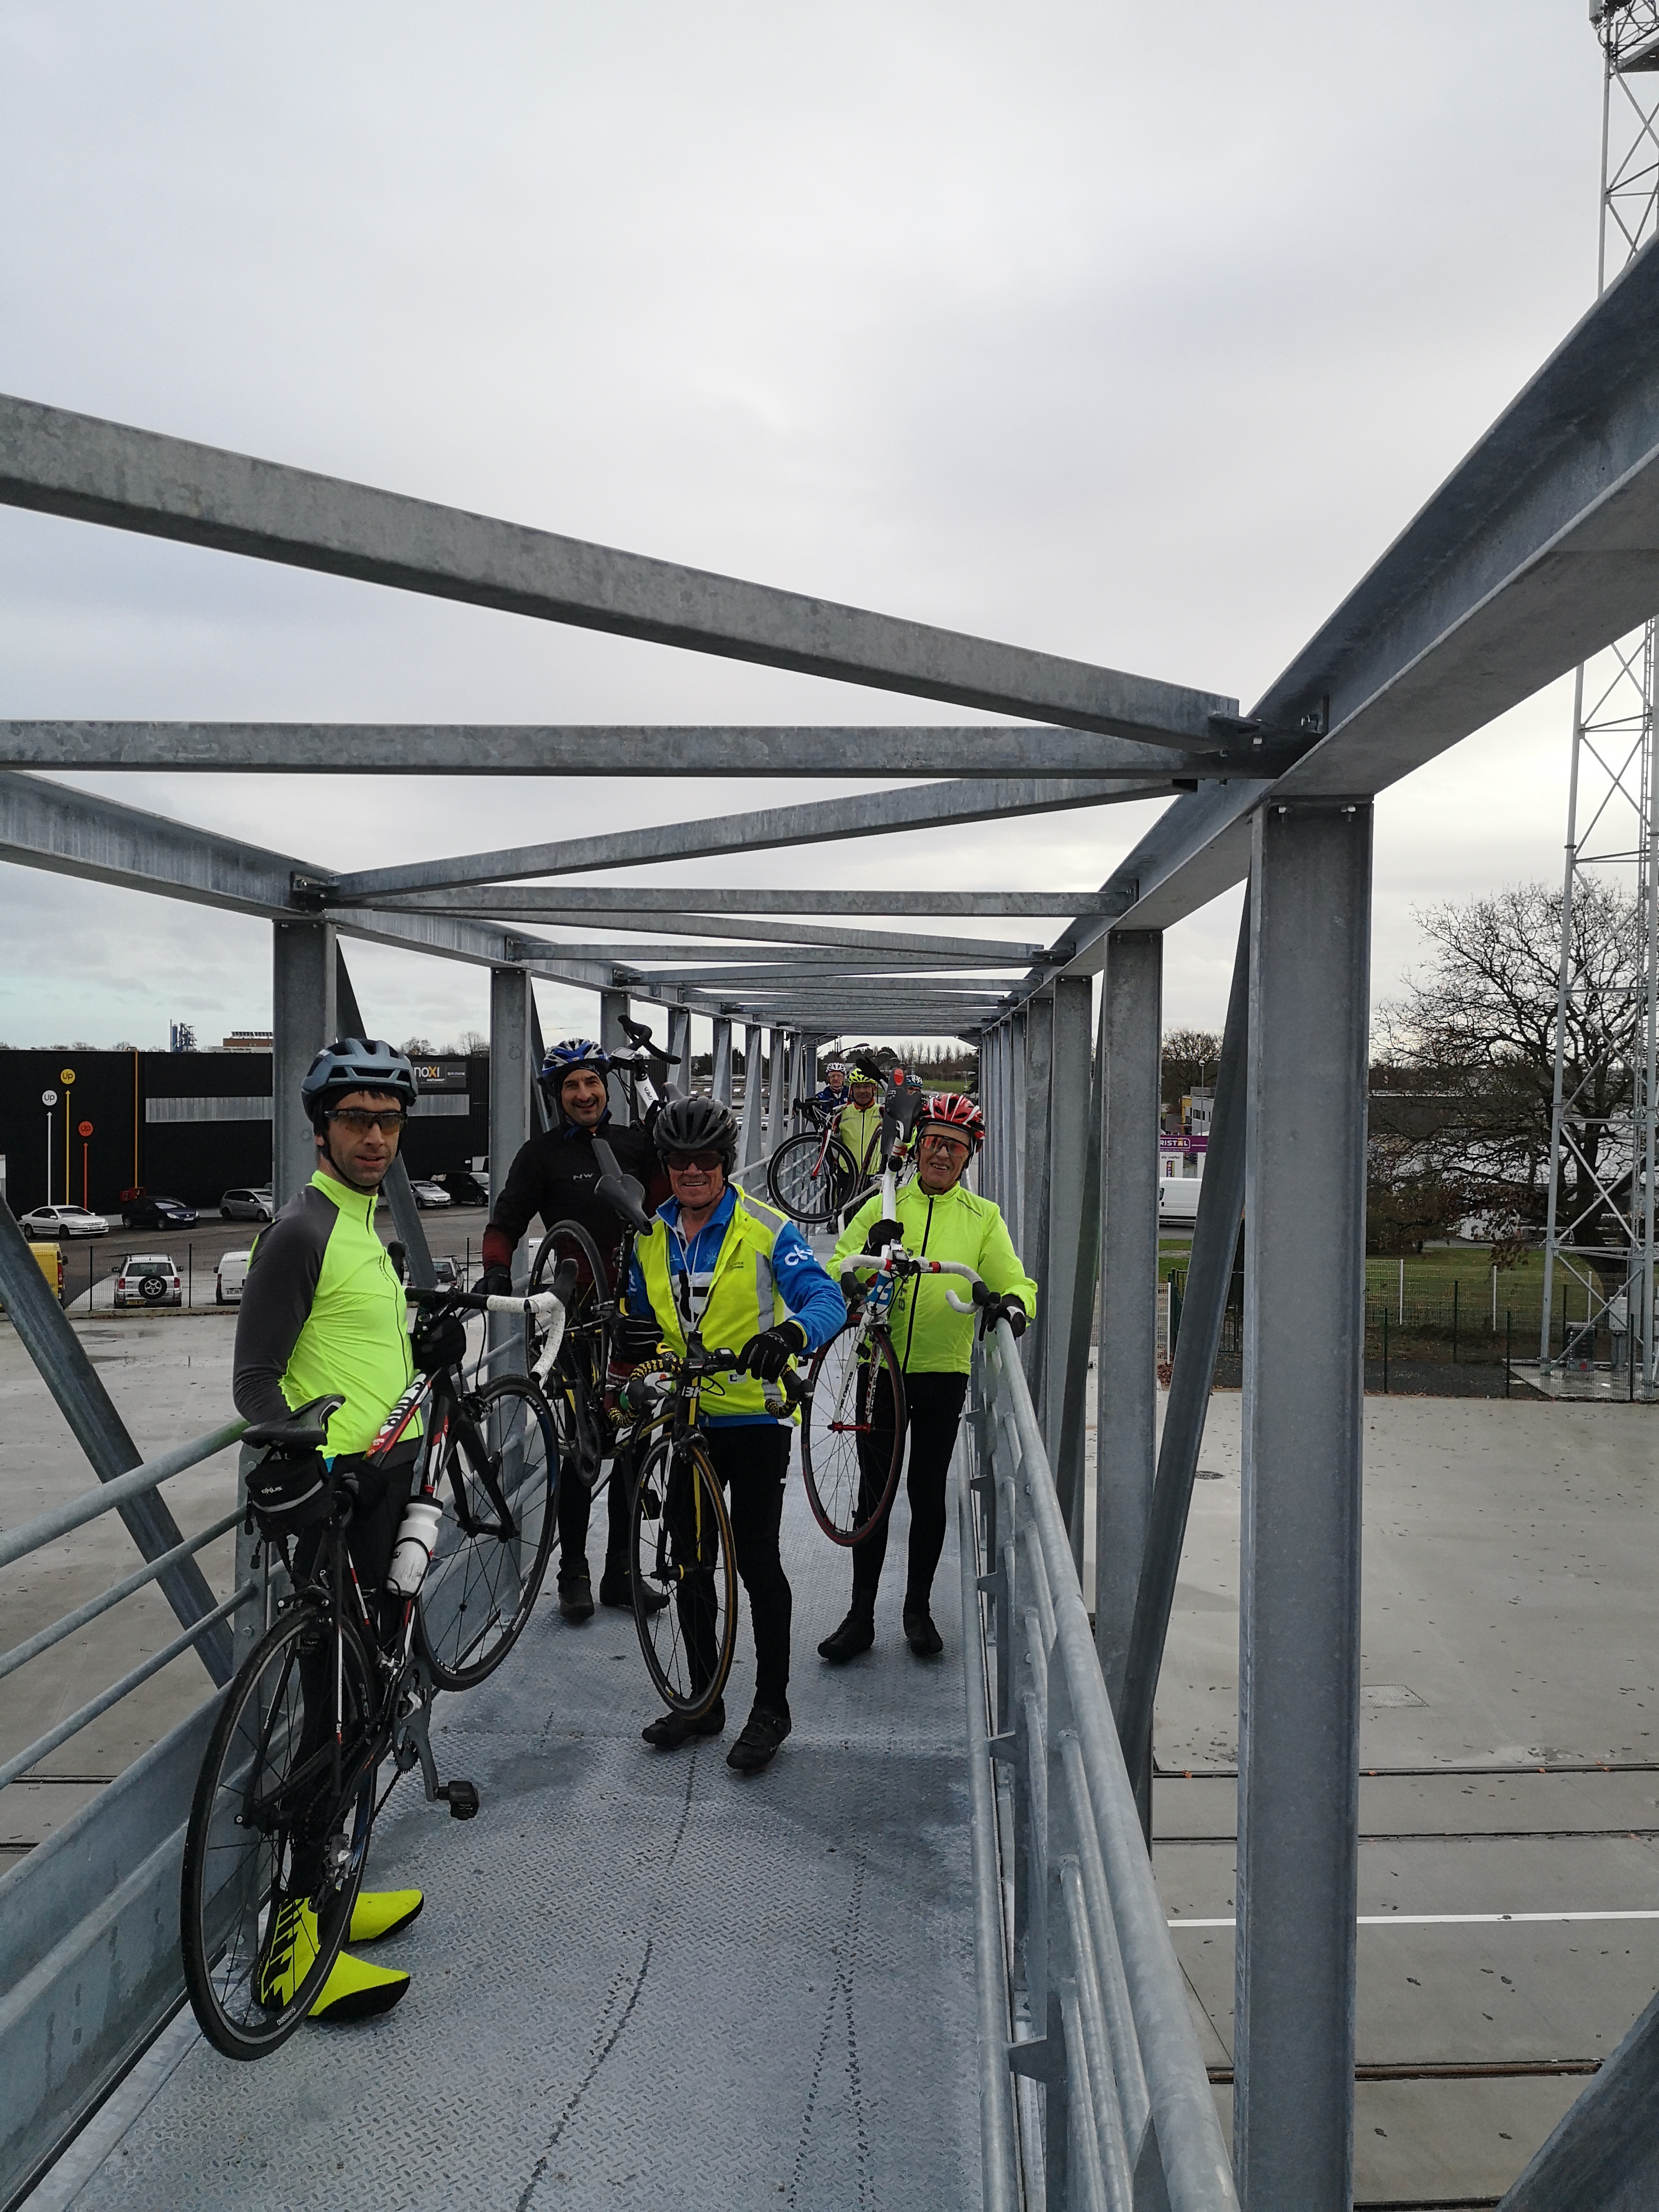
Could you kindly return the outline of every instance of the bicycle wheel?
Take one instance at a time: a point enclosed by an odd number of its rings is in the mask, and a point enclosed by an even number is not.
[[[181,1944],[187,1992],[202,2033],[226,2057],[251,2061],[276,2049],[306,2018],[345,1940],[366,1856],[374,1805],[375,1765],[364,1757],[374,1708],[374,1668],[355,1630],[343,1628],[341,1784],[337,1790],[334,1627],[314,1604],[303,1604],[266,1634],[238,1672],[209,1738],[187,1826],[180,1891]]]
[[[737,1581],[730,1526],[723,1492],[704,1447],[694,1438],[678,1442],[665,1436],[650,1448],[641,1464],[632,1504],[630,1549],[635,1622],[647,1667],[660,1695],[671,1708],[694,1717],[706,1711],[722,1695],[735,1650]]]
[[[592,1490],[598,1484],[608,1441],[603,1410],[608,1363],[608,1316],[612,1299],[608,1267],[589,1231],[579,1222],[563,1219],[550,1227],[537,1253],[531,1276],[532,1291],[542,1290],[567,1261],[575,1262],[575,1288],[567,1305],[565,1329],[554,1372],[566,1407],[566,1418],[559,1421],[562,1475],[573,1474]]]
[[[501,1663],[525,1626],[544,1576],[554,1538],[559,1459],[553,1419],[537,1389],[523,1377],[505,1376],[461,1401],[488,1452],[491,1480],[488,1484],[453,1422],[442,1445],[438,1492],[444,1515],[416,1609],[416,1647],[439,1687],[453,1690],[473,1686]]]
[[[824,1534],[839,1546],[855,1546],[877,1525],[891,1504],[903,1454],[907,1409],[902,1374],[886,1328],[858,1323],[850,1325],[816,1354],[806,1376],[811,1397],[801,1422],[801,1456],[805,1492],[811,1511]]]
[[[766,1184],[773,1202],[800,1226],[824,1224],[841,1211],[859,1181],[852,1158],[839,1139],[831,1138],[826,1146],[819,1134],[809,1131],[787,1139],[769,1159]]]

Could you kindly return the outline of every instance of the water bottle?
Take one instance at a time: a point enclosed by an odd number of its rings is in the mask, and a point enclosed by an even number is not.
[[[410,1500],[400,1526],[386,1577],[386,1589],[408,1599],[417,1595],[429,1565],[442,1516],[442,1508],[432,1498],[416,1496]]]

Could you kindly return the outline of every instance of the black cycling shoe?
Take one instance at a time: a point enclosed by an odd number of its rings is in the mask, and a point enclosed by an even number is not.
[[[818,1655],[833,1665],[842,1665],[872,1648],[874,1642],[873,1614],[854,1607],[835,1631],[817,1645]]]
[[[925,1606],[918,1607],[907,1607],[902,1615],[903,1633],[912,1652],[919,1657],[927,1658],[939,1655],[944,1650],[943,1640],[932,1618],[929,1609]]]
[[[727,1765],[743,1774],[757,1773],[771,1762],[781,1745],[792,1731],[792,1719],[787,1709],[778,1710],[756,1705],[737,1742],[727,1753]]]
[[[592,1618],[595,1610],[590,1577],[586,1569],[567,1579],[561,1577],[558,1583],[558,1606],[562,1617],[574,1624],[584,1623]]]
[[[693,1737],[714,1737],[722,1732],[726,1723],[723,1700],[718,1700],[704,1714],[693,1717],[672,1709],[645,1727],[641,1732],[643,1741],[659,1750],[674,1750]]]
[[[601,1578],[598,1600],[602,1607],[633,1611],[633,1577],[628,1571],[617,1572],[607,1568]],[[647,1614],[661,1611],[668,1601],[668,1593],[648,1586],[644,1592],[643,1605]]]

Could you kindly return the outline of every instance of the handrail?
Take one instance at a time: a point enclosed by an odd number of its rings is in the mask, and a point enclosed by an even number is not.
[[[90,1492],[84,1492],[0,1537],[0,1567],[4,1567],[134,1498],[155,1488],[161,1482],[213,1456],[236,1441],[247,1425],[238,1418],[208,1434],[163,1453]]]
[[[973,1732],[974,1698],[983,1699],[989,1651],[979,1638],[968,1639],[976,1903],[993,1891],[1001,1918],[1001,1881],[982,1878],[980,1862],[999,1834],[976,1770],[994,1760],[1006,1777],[1013,1833],[1012,1926],[978,1946],[981,2016],[1021,2021],[1024,2037],[1004,2044],[1006,2067],[1042,2085],[1045,2140],[1024,2147],[1028,2200],[1040,2197],[1046,2212],[1100,2207],[1126,2212],[1160,2179],[1171,2212],[1238,2212],[1237,2194],[1206,2072],[1105,1690],[1064,1520],[1012,1333],[1002,1321],[975,1357],[977,1474],[961,1499],[964,1600],[969,1627],[980,1620],[979,1593],[990,1595],[998,1732],[984,1743]],[[984,2204],[993,2212],[1008,2205],[988,2128]],[[978,1572],[981,1525],[989,1571]],[[983,1987],[988,1968],[999,1975],[994,1993]]]

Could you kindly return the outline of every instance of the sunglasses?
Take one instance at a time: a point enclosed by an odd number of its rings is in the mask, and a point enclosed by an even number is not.
[[[671,1174],[687,1172],[695,1170],[710,1173],[724,1165],[722,1155],[711,1150],[691,1153],[672,1152],[666,1154],[666,1164]]]
[[[921,1141],[924,1147],[949,1155],[966,1157],[971,1148],[967,1142],[951,1137],[929,1132],[923,1135]]]
[[[395,1138],[400,1135],[407,1117],[400,1109],[379,1110],[354,1108],[339,1108],[327,1110],[326,1118],[353,1134],[362,1135],[378,1126],[386,1136]]]

